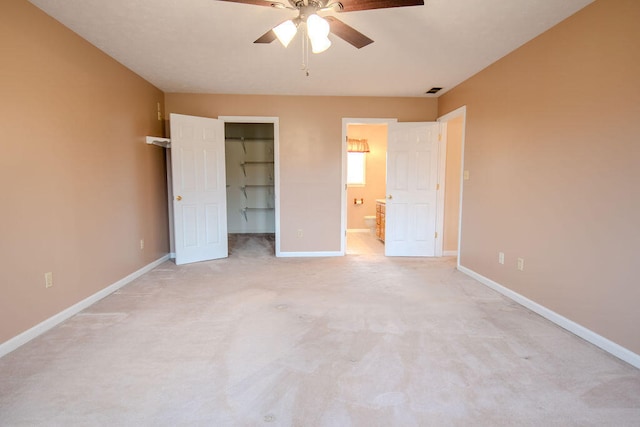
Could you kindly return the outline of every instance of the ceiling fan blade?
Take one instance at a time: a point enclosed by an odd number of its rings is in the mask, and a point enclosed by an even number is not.
[[[277,37],[274,31],[272,29],[267,32],[254,41],[254,43],[261,44],[263,43],[266,44],[273,42]]]
[[[331,16],[328,16],[323,18],[329,22],[331,33],[349,43],[359,49],[372,43],[373,43],[373,40],[336,18]]]
[[[341,12],[347,12],[367,10],[388,8],[412,6],[419,6],[424,5],[424,0],[340,0],[339,3],[341,3],[343,7],[336,11]]]

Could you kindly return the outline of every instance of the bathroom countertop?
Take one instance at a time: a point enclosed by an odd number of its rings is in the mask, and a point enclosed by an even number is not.
[[[376,203],[381,203],[386,204],[386,199],[376,199]]]

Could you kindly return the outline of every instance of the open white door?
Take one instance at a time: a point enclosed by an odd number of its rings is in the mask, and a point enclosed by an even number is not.
[[[225,148],[223,122],[216,119],[170,114],[171,135],[173,196],[176,265],[228,257],[228,248],[226,202]]]
[[[390,125],[387,152],[387,195],[385,219],[385,256],[435,256],[437,180],[438,148],[437,143],[439,124],[435,122],[422,122],[418,123],[398,123]]]

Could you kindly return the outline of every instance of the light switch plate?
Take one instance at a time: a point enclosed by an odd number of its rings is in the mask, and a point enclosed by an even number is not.
[[[52,287],[53,285],[53,277],[52,272],[49,272],[45,273],[45,287],[48,288]]]

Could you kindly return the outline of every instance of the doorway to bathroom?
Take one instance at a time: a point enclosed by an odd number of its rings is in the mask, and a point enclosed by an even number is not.
[[[444,193],[445,150],[441,150],[440,122],[406,122],[398,123],[396,119],[353,119],[343,118],[343,179],[344,187],[342,207],[342,254],[358,252],[347,241],[355,241],[354,233],[367,231],[381,241],[385,256],[442,256]],[[366,129],[366,125],[381,125],[386,134],[385,166],[379,176],[384,176],[384,185],[377,185],[373,194],[365,198],[355,194],[367,187],[368,177],[363,184],[348,184],[348,149],[353,141],[354,147],[359,147],[370,141],[354,132]],[[369,146],[365,155],[367,164],[372,150]],[[366,174],[371,174],[368,164],[364,169]]]
[[[375,121],[370,123],[347,123],[346,128],[347,158],[346,166],[347,180],[346,196],[347,200],[346,213],[346,254],[355,255],[375,255],[384,256],[384,207],[386,192],[386,163],[388,132],[388,123],[384,121]]]

